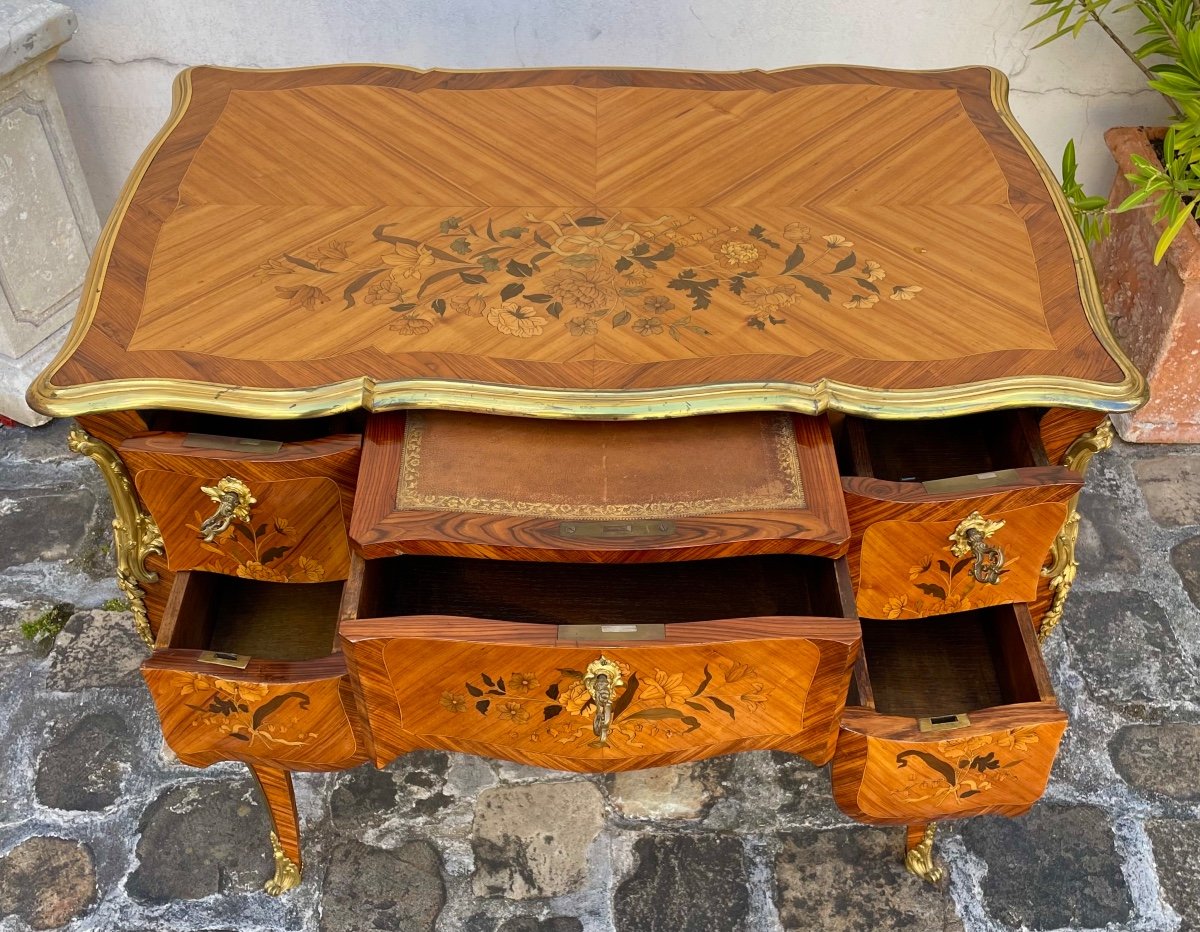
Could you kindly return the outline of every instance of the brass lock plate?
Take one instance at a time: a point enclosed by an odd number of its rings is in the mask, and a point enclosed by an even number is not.
[[[184,448],[209,449],[246,453],[265,454],[277,454],[282,448],[282,442],[257,439],[233,437],[195,433],[188,433],[181,442]]]
[[[1021,476],[1016,469],[1004,469],[996,471],[927,481],[922,483],[926,493],[951,493],[964,492],[1017,483],[1021,482]]]
[[[619,521],[564,521],[560,523],[558,532],[559,536],[570,539],[592,540],[639,538],[660,538],[673,536],[676,532],[675,522],[666,520],[653,519],[649,520]]]
[[[558,625],[558,640],[595,641],[644,641],[661,640],[665,638],[665,624],[590,624],[586,625]]]
[[[208,650],[201,652],[198,658],[199,662],[240,669],[246,669],[251,659],[249,655],[242,655],[234,653]]]
[[[965,713],[958,714],[927,717],[918,719],[918,727],[921,732],[932,732],[953,730],[970,726],[969,716]]]

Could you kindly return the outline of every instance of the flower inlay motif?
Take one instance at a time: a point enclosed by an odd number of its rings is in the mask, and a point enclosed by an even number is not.
[[[878,260],[857,254],[854,243],[838,232],[814,236],[809,226],[794,221],[775,232],[758,223],[748,228],[705,226],[693,216],[664,215],[646,222],[577,210],[542,216],[526,211],[521,222],[498,228],[491,218],[468,221],[459,216],[446,217],[420,241],[392,234],[390,223],[374,228],[369,244],[352,247],[348,241],[335,240],[266,259],[257,267],[257,276],[280,279],[274,291],[286,308],[323,309],[340,296],[346,309],[362,304],[388,307],[396,316],[389,329],[403,336],[421,336],[438,327],[474,318],[510,339],[535,339],[561,328],[576,338],[596,334],[599,327],[626,328],[641,339],[711,336],[710,307],[718,290],[731,294],[742,307],[742,324],[760,333],[788,323],[788,311],[810,301],[845,311],[871,311],[880,300],[909,301],[919,297],[922,285],[892,281]]]
[[[659,669],[639,673],[617,659],[625,685],[615,696],[609,745],[642,749],[648,739],[665,739],[712,727],[710,715],[736,722],[739,716],[752,716],[769,703],[772,687],[762,681],[754,667],[728,658],[706,665],[697,675]],[[439,706],[450,713],[495,717],[510,727],[509,738],[538,743],[600,747],[591,727],[595,704],[584,683],[584,671],[558,667],[549,673],[514,671],[505,676],[484,673],[460,687],[447,688],[440,692]]]

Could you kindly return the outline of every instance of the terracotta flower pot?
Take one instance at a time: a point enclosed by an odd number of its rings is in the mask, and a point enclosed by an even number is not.
[[[1112,234],[1093,249],[1094,262],[1104,304],[1114,332],[1136,366],[1146,375],[1150,390],[1150,401],[1136,412],[1115,415],[1112,419],[1121,437],[1127,441],[1173,443],[1200,442],[1200,227],[1194,221],[1185,225],[1157,267],[1153,262],[1154,248],[1166,224],[1152,222],[1153,208],[1112,215]],[[1164,131],[1138,127],[1110,128],[1105,137],[1119,168],[1109,198],[1113,207],[1125,199],[1132,189],[1124,174],[1135,170],[1130,155],[1139,155],[1153,163],[1160,163],[1151,141],[1162,137]]]

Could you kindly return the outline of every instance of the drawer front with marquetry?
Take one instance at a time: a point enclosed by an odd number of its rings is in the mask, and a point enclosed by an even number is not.
[[[338,769],[360,763],[367,758],[343,659],[337,658],[292,665],[290,670],[272,669],[271,664],[252,660],[243,671],[203,662],[198,651],[162,650],[144,663],[142,672],[156,704],[166,742],[184,763],[201,766],[223,759],[266,763],[285,768],[311,770]]]
[[[842,810],[859,821],[887,824],[916,823],[988,813],[1020,815],[1043,794],[1068,718],[1056,702],[1026,607],[1008,605],[951,615],[902,621],[863,621],[862,652],[856,670],[854,692],[842,716],[832,772],[835,799]]]
[[[1064,712],[1041,704],[1006,709],[1004,714],[972,715],[972,727],[949,733],[924,733],[908,719],[891,719],[847,709],[844,716],[834,766],[835,795],[842,809],[858,820],[882,824],[904,824],[992,813],[1017,815],[1029,808],[1044,792],[1067,720]]]
[[[378,764],[413,748],[444,748],[574,771],[609,771],[661,765],[742,750],[776,748],[803,754],[819,764],[828,759],[857,646],[857,623],[850,620],[767,618],[665,625],[647,642],[606,640],[601,632],[561,631],[554,626],[459,619],[414,618],[369,620],[342,624],[348,659],[366,698]],[[630,623],[622,633],[637,637],[641,626]]]
[[[868,525],[861,539],[856,604],[861,617],[882,618],[919,617],[1007,603],[1035,601],[1042,568],[1051,547],[1067,516],[1067,505],[1061,502],[1048,502],[1011,509],[980,510],[961,507],[946,509],[953,515],[945,520],[885,520]]]
[[[344,657],[336,651],[336,628],[345,584],[339,581],[302,584],[273,583],[208,572],[182,571],[174,578],[155,652],[143,663],[142,671],[158,710],[166,742],[184,762],[201,767],[219,760],[239,760],[293,769],[337,769],[362,763],[367,757],[367,735],[350,682]]]
[[[350,566],[347,524],[357,471],[360,437],[340,435],[303,443],[265,444],[265,449],[250,452],[191,444],[216,443],[220,438],[189,439],[196,435],[152,434],[132,438],[122,445],[121,454],[129,467],[139,496],[158,525],[171,571],[198,569],[275,582],[312,582],[346,578]]]
[[[218,510],[226,488],[238,489],[225,476],[196,477],[158,470],[143,470],[135,477],[139,493],[152,515],[166,516],[159,524],[169,565],[172,570],[198,569],[275,582],[312,582],[345,578],[349,568],[349,548],[336,484],[328,478],[310,478],[240,484],[247,505],[231,508],[231,521],[207,523]]]

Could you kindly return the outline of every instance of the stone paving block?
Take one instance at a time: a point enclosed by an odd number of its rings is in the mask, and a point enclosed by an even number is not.
[[[330,811],[334,826],[340,831],[352,832],[366,824],[373,823],[393,812],[396,806],[397,792],[394,776],[390,771],[377,769],[373,766],[367,765],[334,776],[335,784],[329,795]]]
[[[741,839],[719,835],[671,835],[639,837],[634,846],[635,867],[617,888],[613,903],[615,927],[622,932],[700,932],[749,932],[748,922],[749,910],[748,869]]]
[[[1191,600],[1196,606],[1200,608],[1200,537],[1192,537],[1176,545],[1171,551],[1170,557],[1172,565],[1179,575],[1183,585]]]
[[[1170,615],[1151,594],[1137,590],[1126,590],[1118,592],[1075,592],[1068,606],[1070,617],[1062,626],[1085,673],[1087,692],[1108,705],[1138,715],[1145,706],[1193,698],[1197,695],[1196,671],[1171,624]]]
[[[56,639],[50,636],[38,636],[29,639],[21,629],[24,624],[65,612],[68,619],[75,610],[67,603],[55,603],[43,600],[19,602],[15,607],[0,607],[0,661],[28,662],[32,658],[46,657],[53,647]]]
[[[1080,531],[1075,554],[1080,565],[1102,569],[1107,573],[1131,576],[1139,572],[1142,565],[1139,552],[1127,535],[1121,504],[1114,498],[1104,495],[1091,495],[1081,507]]]
[[[477,800],[472,842],[476,865],[473,884],[476,895],[520,899],[561,895],[577,889],[584,881],[588,848],[603,826],[603,801],[599,790],[591,782],[575,781],[497,787],[482,792]]]
[[[1200,861],[1196,858],[1200,847],[1200,823],[1171,820],[1151,820],[1146,825],[1153,849],[1159,883],[1167,902],[1180,918],[1181,923],[1177,932],[1198,932],[1200,928]]]
[[[346,841],[335,846],[328,857],[323,880],[324,893],[319,927],[322,932],[362,932],[369,929],[411,932],[431,932],[446,901],[446,894],[438,851],[428,840],[408,841],[396,849],[375,848],[357,841]]]
[[[39,759],[36,777],[36,796],[42,805],[63,810],[100,811],[119,800],[123,779],[131,764],[133,752],[131,735],[127,722],[114,711],[86,715],[57,734]]]
[[[579,919],[572,917],[554,917],[540,920],[530,917],[514,917],[504,922],[496,932],[583,932],[583,926]]]
[[[770,752],[766,773],[776,781],[784,797],[778,811],[788,824],[811,824],[850,823],[833,801],[831,780],[828,767],[818,767],[801,757],[783,752]]]
[[[984,818],[965,820],[960,831],[965,847],[989,866],[981,882],[985,909],[992,919],[1007,926],[1038,930],[1095,928],[1127,922],[1132,916],[1132,899],[1122,871],[1122,860],[1117,853],[1110,818],[1102,809],[1090,806],[1071,806],[1043,803],[1021,818]]]
[[[72,419],[56,419],[37,429],[0,428],[0,463],[8,459],[14,466],[35,463],[42,464],[76,460],[82,467],[86,460],[69,450],[67,436],[74,423]]]
[[[156,904],[207,897],[213,894],[256,892],[275,871],[269,845],[270,822],[251,778],[234,780],[192,782],[170,788],[147,806],[140,824],[136,853],[139,864],[125,883],[128,892],[134,899]]]
[[[1150,725],[1126,725],[1119,730],[1110,742],[1109,749],[1116,770],[1129,785],[1140,792],[1160,795],[1187,802],[1200,801],[1200,725],[1187,723],[1170,723]]]
[[[944,886],[936,888],[906,873],[903,866],[903,830],[857,826],[824,830],[808,829],[783,834],[774,865],[776,907],[783,927],[788,930],[814,929],[851,932],[867,929],[903,929],[918,932],[949,932],[963,928]]]
[[[84,843],[59,837],[35,836],[21,842],[0,860],[0,917],[14,914],[35,930],[56,929],[85,914],[97,898],[96,870],[91,849]]]
[[[42,561],[64,560],[78,553],[84,540],[91,528],[96,511],[96,499],[89,488],[62,489],[0,488],[0,568]]]
[[[133,629],[131,617],[127,612],[92,611],[78,613],[72,617],[59,635],[53,650],[46,684],[48,689],[68,692],[97,687],[130,687],[144,685],[138,669],[149,652]]]
[[[700,816],[712,798],[701,773],[701,766],[693,763],[634,771],[627,771],[612,775],[608,782],[610,799],[621,814],[631,819],[694,819]]]
[[[1133,469],[1143,493],[1149,513],[1156,523],[1164,527],[1180,527],[1200,524],[1200,456],[1189,453],[1176,453],[1134,460]]]

